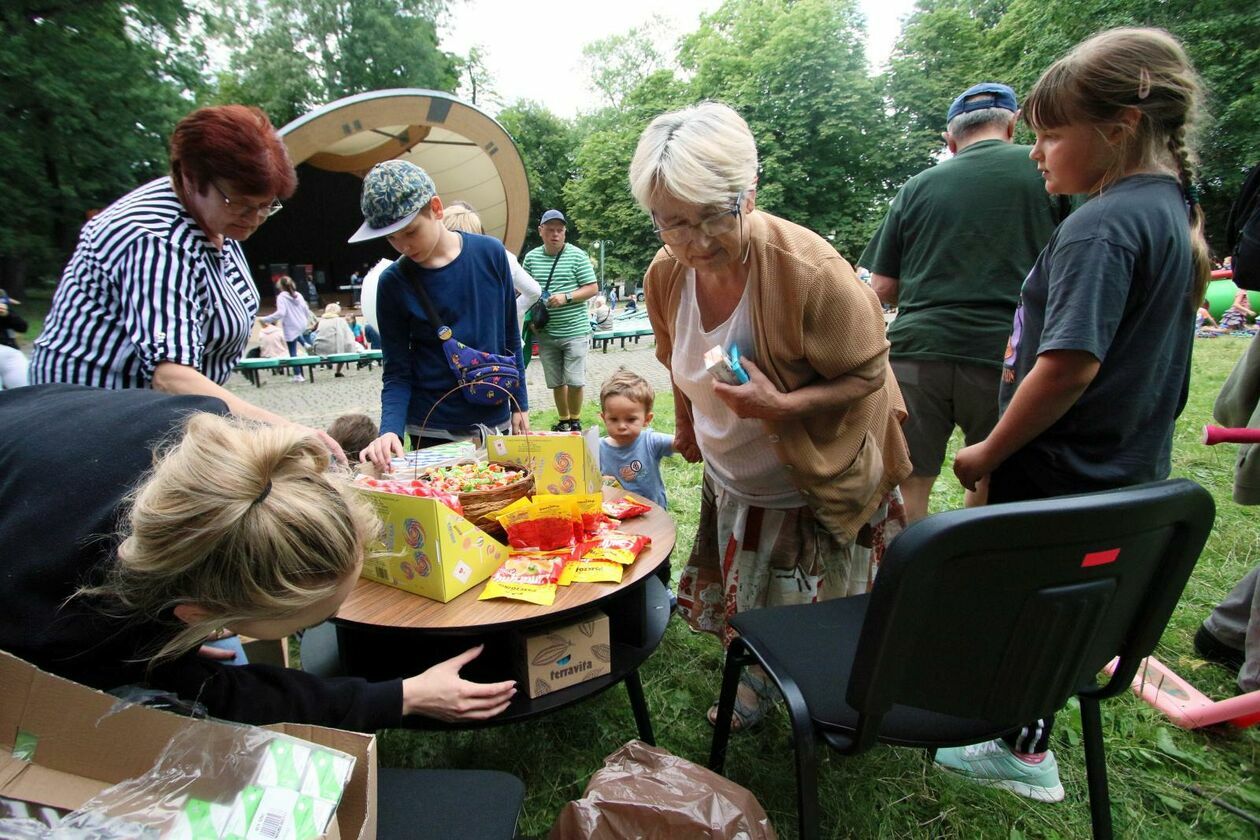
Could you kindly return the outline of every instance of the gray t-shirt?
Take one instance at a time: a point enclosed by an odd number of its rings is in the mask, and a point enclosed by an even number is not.
[[[1026,470],[1031,463],[1046,471],[1049,482],[1072,492],[1073,479],[1079,479],[1081,492],[1099,486],[1123,486],[1166,478],[1169,473],[1173,426],[1188,393],[1195,307],[1190,300],[1193,279],[1187,208],[1177,181],[1167,176],[1139,175],[1123,179],[1083,205],[1059,226],[1024,282],[1004,362],[1000,407],[1003,412],[1040,353],[1057,349],[1086,350],[1102,363],[1094,380],[1067,413],[1017,453]]]

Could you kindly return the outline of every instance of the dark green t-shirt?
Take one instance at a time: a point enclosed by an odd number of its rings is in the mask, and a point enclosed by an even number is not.
[[[887,215],[858,261],[864,268],[899,280],[898,314],[888,330],[892,358],[948,360],[1000,366],[1022,283],[1061,217],[1061,200],[1048,194],[1034,162],[1028,158],[1029,147],[987,139],[967,147],[957,155],[909,179],[894,199]]]

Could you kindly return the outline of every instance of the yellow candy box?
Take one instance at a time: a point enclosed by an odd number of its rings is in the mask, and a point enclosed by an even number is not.
[[[593,426],[581,433],[531,433],[524,435],[490,435],[487,440],[488,457],[492,461],[508,461],[522,464],[534,473],[536,492],[556,494],[595,493],[601,491],[602,481],[599,466],[599,430]]]
[[[368,579],[442,602],[448,602],[489,577],[509,556],[508,548],[435,499],[406,496],[359,487],[360,492],[375,506],[383,526],[383,539],[368,550],[361,576]]]

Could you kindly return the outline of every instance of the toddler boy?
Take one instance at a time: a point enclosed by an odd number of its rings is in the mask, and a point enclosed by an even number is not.
[[[659,465],[661,459],[675,454],[674,437],[646,428],[653,418],[654,390],[644,379],[631,371],[621,368],[603,383],[600,391],[601,417],[608,435],[600,440],[600,472],[614,477],[625,489],[666,507],[667,501]]]

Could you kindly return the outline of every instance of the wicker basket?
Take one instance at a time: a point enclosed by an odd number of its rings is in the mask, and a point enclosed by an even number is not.
[[[513,483],[499,488],[456,494],[464,511],[464,518],[494,538],[501,540],[506,539],[506,532],[494,516],[499,511],[518,499],[534,495],[535,483],[534,474],[521,464],[502,462],[505,468],[524,472],[524,477]]]

